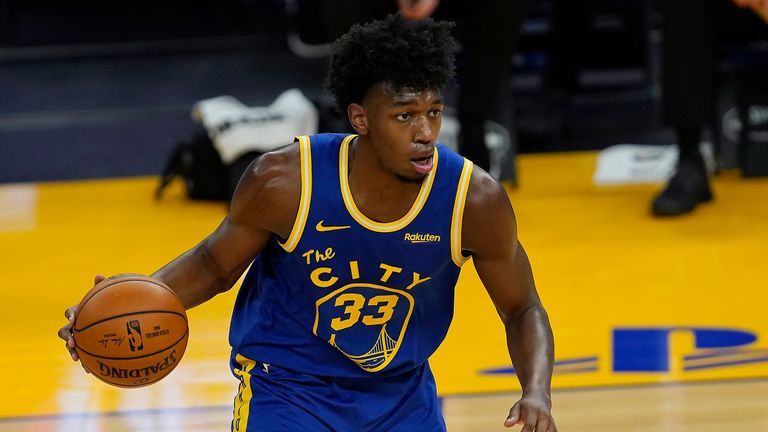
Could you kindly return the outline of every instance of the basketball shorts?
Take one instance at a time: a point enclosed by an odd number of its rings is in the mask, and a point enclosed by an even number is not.
[[[446,428],[441,412],[434,379],[427,363],[409,372],[394,377],[345,378],[318,376],[298,372],[238,356],[232,362],[233,373],[240,381],[239,390],[234,402],[234,414],[231,430],[235,432],[321,432],[325,431],[344,432],[407,432],[445,432]]]

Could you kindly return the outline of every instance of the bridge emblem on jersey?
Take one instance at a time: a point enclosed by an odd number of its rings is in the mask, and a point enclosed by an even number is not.
[[[352,283],[334,291],[316,301],[316,314],[313,330],[314,334],[324,339],[364,370],[368,372],[376,372],[385,368],[397,354],[400,348],[413,310],[414,298],[407,292],[369,283]]]

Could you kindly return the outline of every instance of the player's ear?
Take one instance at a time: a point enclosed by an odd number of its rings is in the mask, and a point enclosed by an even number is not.
[[[359,135],[366,135],[368,131],[368,123],[367,118],[364,107],[355,103],[353,103],[348,106],[348,117],[350,122],[352,126]]]

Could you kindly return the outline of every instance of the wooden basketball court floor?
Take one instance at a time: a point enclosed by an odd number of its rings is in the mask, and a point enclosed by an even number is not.
[[[590,182],[596,159],[595,153],[520,156],[520,186],[509,193],[518,217],[520,237],[531,258],[540,294],[550,314],[556,339],[553,409],[560,431],[768,431],[768,273],[768,179],[742,179],[735,173],[723,173],[713,181],[717,200],[686,217],[658,221],[648,216],[648,202],[659,185],[597,187]],[[227,325],[236,289],[189,312],[191,340],[181,365],[164,381],[143,389],[121,390],[102,384],[70,361],[55,331],[63,324],[63,308],[76,303],[91,284],[93,273],[150,272],[196,243],[216,226],[226,211],[221,204],[188,202],[179,183],[159,202],[153,200],[154,177],[56,183],[0,185],[0,288],[3,298],[0,368],[0,431],[228,431],[236,382],[228,370]],[[509,406],[517,399],[519,387],[509,368],[501,326],[470,264],[463,271],[458,288],[455,319],[447,340],[432,359],[449,431],[500,431]]]

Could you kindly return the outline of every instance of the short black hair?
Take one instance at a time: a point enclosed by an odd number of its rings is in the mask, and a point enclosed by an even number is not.
[[[392,14],[383,19],[360,25],[355,25],[336,41],[330,61],[325,83],[326,89],[334,96],[337,107],[341,112],[345,112],[349,104],[362,102],[368,90],[373,86],[382,82],[390,83],[398,90],[408,87],[420,89],[433,88],[440,89],[453,77],[455,68],[454,50],[455,42],[450,33],[454,23],[442,21],[436,21],[430,18],[414,21],[408,20],[399,14]]]

